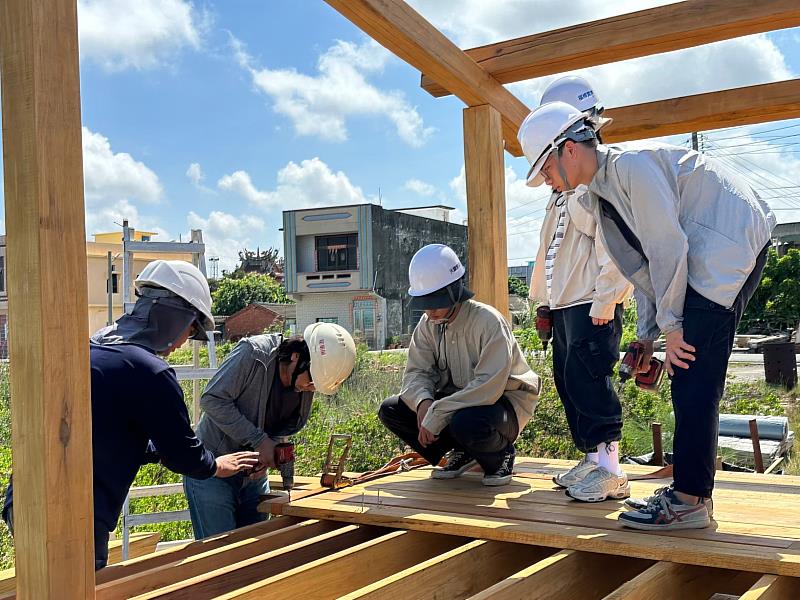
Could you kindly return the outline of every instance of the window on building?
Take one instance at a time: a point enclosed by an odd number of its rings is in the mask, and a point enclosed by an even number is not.
[[[0,256],[0,292],[5,292],[6,288],[5,269],[5,256]]]
[[[321,318],[317,318],[316,321],[318,323],[329,323],[338,324],[338,317],[323,317]]]
[[[118,274],[112,272],[111,279],[112,293],[114,294],[118,293]],[[108,293],[108,278],[107,281],[107,286],[106,293]],[[112,265],[112,269],[114,268]]]
[[[141,237],[141,241],[146,242],[152,241],[151,240],[151,236],[149,235],[142,235]]]
[[[326,236],[316,236],[315,241],[317,257],[317,267],[319,271],[350,270],[356,270],[358,267],[357,255],[358,247],[358,234],[344,234],[346,235]]]

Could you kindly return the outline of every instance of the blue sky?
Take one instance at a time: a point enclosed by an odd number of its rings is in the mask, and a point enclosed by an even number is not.
[[[125,217],[137,228],[160,231],[162,241],[187,235],[190,228],[203,228],[211,256],[220,256],[222,268],[231,268],[241,247],[280,245],[281,209],[376,200],[391,208],[441,202],[457,207],[457,219],[466,217],[463,187],[462,103],[452,97],[435,99],[419,88],[419,73],[369,40],[322,0],[233,0],[214,2],[179,0],[79,0],[79,16],[88,234],[110,230]],[[796,29],[585,70],[607,107],[795,77],[800,71],[800,34]],[[579,0],[564,8],[562,0],[414,0],[410,3],[463,48],[665,3],[660,1],[622,0],[602,4]],[[800,144],[800,122],[784,122],[707,134],[709,153],[727,154],[731,166],[751,165],[754,185],[764,188],[776,208],[800,207],[800,177]],[[545,197],[524,187],[525,161],[506,156],[510,256],[516,264],[535,254]],[[509,86],[528,106],[534,106],[550,77]],[[778,211],[780,221],[800,219],[800,209]]]

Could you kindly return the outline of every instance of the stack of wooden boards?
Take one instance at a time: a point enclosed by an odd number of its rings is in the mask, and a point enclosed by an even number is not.
[[[97,574],[97,598],[283,598],[508,599],[512,598],[563,599],[753,600],[800,599],[800,478],[720,472],[715,497],[715,527],[705,530],[653,534],[622,529],[616,521],[621,503],[580,504],[565,497],[550,481],[551,476],[570,467],[568,462],[520,458],[513,485],[492,489],[481,486],[479,473],[469,473],[457,481],[430,480],[428,468],[392,475],[341,491],[305,490],[291,503],[264,506],[285,516],[213,538],[109,567]],[[633,482],[633,493],[647,495],[666,481],[651,479]],[[646,476],[652,467],[629,467],[632,476]]]

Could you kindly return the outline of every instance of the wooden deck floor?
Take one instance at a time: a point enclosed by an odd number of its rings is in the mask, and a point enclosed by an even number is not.
[[[440,599],[502,600],[532,598],[539,600],[800,600],[800,478],[720,473],[717,482],[714,528],[661,535],[621,529],[615,518],[622,505],[612,502],[589,505],[571,501],[549,481],[553,474],[569,467],[569,462],[519,459],[513,485],[494,489],[482,487],[478,474],[469,474],[453,482],[430,480],[428,468],[394,475],[340,491],[298,490],[293,503],[264,506],[285,514],[279,518],[103,569],[97,575],[97,599],[149,598],[222,599],[262,598],[431,600]],[[633,493],[645,495],[666,481],[634,481]],[[653,469],[633,466],[628,472],[642,476]]]
[[[552,483],[551,476],[572,466],[569,462],[522,458],[517,462],[513,484],[499,488],[481,486],[479,473],[469,473],[459,479],[447,481],[429,479],[429,468],[395,475],[337,492],[330,492],[295,502],[285,508],[284,514],[442,533],[494,540],[682,563],[800,577],[800,477],[720,473],[717,477],[714,504],[714,522],[709,529],[656,534],[631,530],[620,525],[616,518],[624,508],[621,501],[585,504],[570,499]],[[637,496],[649,495],[667,480],[632,481],[632,495]],[[627,471],[634,476],[653,472],[654,468],[633,466]]]

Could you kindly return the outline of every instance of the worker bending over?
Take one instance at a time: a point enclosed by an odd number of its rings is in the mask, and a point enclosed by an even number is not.
[[[257,511],[261,495],[269,492],[266,470],[275,467],[275,448],[277,443],[285,442],[304,427],[310,415],[314,391],[332,396],[353,370],[356,356],[355,344],[349,333],[338,324],[316,323],[307,327],[303,335],[285,339],[279,334],[259,335],[241,340],[223,363],[204,391],[200,401],[203,412],[196,434],[215,456],[247,448],[257,450],[260,464],[252,473],[240,473],[228,479],[204,479],[186,475],[184,482],[195,537],[199,539],[264,520],[267,516]]]
[[[456,478],[477,464],[483,468],[483,485],[494,486],[507,484],[511,480],[515,455],[514,442],[532,415],[538,398],[540,380],[527,364],[507,321],[495,308],[471,299],[474,294],[464,286],[465,269],[453,250],[446,245],[432,244],[421,248],[412,258],[409,269],[411,308],[425,311],[413,333],[408,352],[408,360],[400,394],[386,399],[379,408],[379,417],[386,427],[419,453],[435,467],[449,450],[450,454],[445,466],[433,468],[432,477],[438,479]]]
[[[650,498],[634,503],[636,510],[619,515],[621,522],[632,528],[658,530],[708,527],[713,509],[711,498],[714,482],[719,406],[736,327],[760,280],[775,221],[772,211],[743,180],[711,159],[686,148],[652,142],[600,146],[586,114],[563,102],[553,102],[536,108],[524,121],[518,137],[532,166],[529,179],[535,186],[544,183],[568,193],[579,185],[587,185],[590,193],[579,198],[582,205],[594,213],[604,245],[618,268],[635,287],[638,318],[638,338],[647,346],[641,370],[648,369],[654,339],[662,332],[666,335],[666,369],[672,377],[671,391],[676,423],[673,445],[674,483]]]
[[[619,444],[622,432],[622,409],[611,379],[618,358],[622,327],[623,302],[630,297],[633,288],[610,259],[597,233],[597,224],[593,214],[581,205],[578,198],[588,192],[584,185],[577,194],[567,194],[558,186],[554,186],[540,231],[540,242],[531,280],[530,298],[550,308],[553,330],[553,372],[555,385],[563,405],[574,444],[586,456],[570,470],[553,478],[573,499],[589,502],[625,498],[631,494],[628,479],[619,464]],[[599,128],[611,120],[600,117],[603,107],[588,81],[575,75],[555,80],[543,93],[541,105],[561,100],[588,114],[587,122],[599,138]]]
[[[130,314],[125,314],[112,325],[97,332],[90,341],[95,565],[98,570],[107,564],[109,533],[115,530],[129,489],[141,465],[158,462],[173,471],[199,478],[224,478],[258,465],[258,455],[253,452],[235,452],[214,457],[201,443],[192,430],[183,394],[173,369],[162,359],[190,339],[207,340],[206,331],[213,330],[210,292],[205,276],[195,266],[183,261],[156,260],[147,265],[135,281],[137,300]],[[11,491],[8,487],[8,524],[13,527]]]

